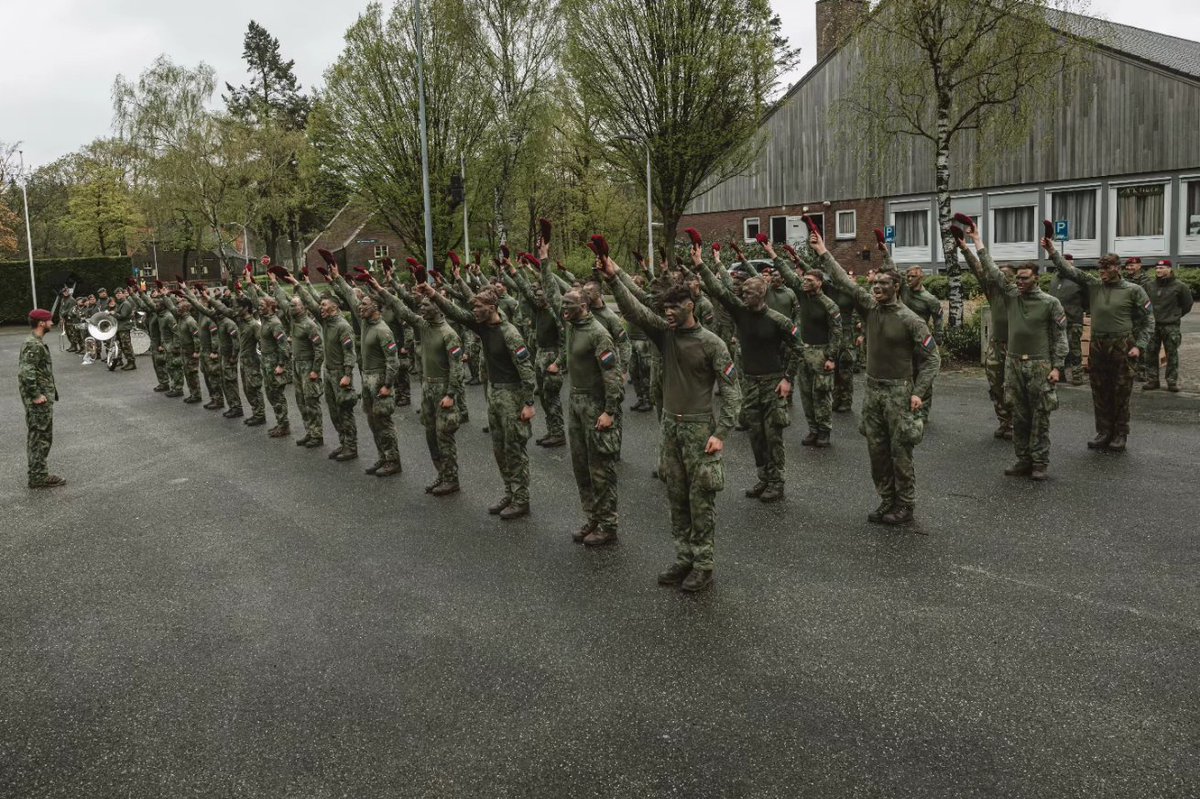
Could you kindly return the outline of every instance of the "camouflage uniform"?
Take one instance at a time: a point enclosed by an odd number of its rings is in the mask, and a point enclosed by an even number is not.
[[[689,329],[670,329],[665,320],[638,302],[620,279],[607,281],[621,310],[632,323],[642,328],[663,356],[664,396],[659,472],[667,488],[677,568],[710,573],[714,567],[715,509],[716,493],[725,487],[722,455],[705,453],[708,438],[726,439],[737,417],[741,400],[735,367],[724,343],[716,334],[700,325]],[[714,420],[712,386],[719,386],[719,409]]]
[[[1082,335],[1085,319],[1087,294],[1073,281],[1063,279],[1056,269],[1049,288],[1049,293],[1060,301],[1067,318],[1068,355],[1065,361],[1065,368],[1070,372],[1070,381],[1072,385],[1083,385]]]
[[[49,347],[37,335],[30,335],[24,343],[19,357],[18,380],[21,398],[25,408],[27,432],[28,486],[33,488],[43,485],[49,475],[46,461],[53,441],[53,404],[58,398],[55,384]],[[45,397],[45,403],[33,404],[40,395]]]
[[[360,359],[363,378],[362,406],[375,442],[379,461],[383,464],[401,464],[393,415],[395,410],[395,394],[383,398],[379,393],[382,388],[394,389],[399,369],[398,345],[388,324],[379,319],[373,322],[364,322],[362,330]]]
[[[1006,285],[1002,274],[992,261],[986,249],[981,247],[976,254],[966,250],[966,258],[976,272],[974,260],[978,257],[982,269],[992,286],[1003,286],[1008,332],[1005,383],[1005,400],[1012,413],[1013,442],[1017,460],[1017,470],[1044,470],[1049,461],[1049,414],[1059,407],[1055,385],[1047,378],[1053,370],[1062,370],[1068,351],[1066,335],[1067,318],[1060,301],[1035,287],[1026,295],[1013,286]]]
[[[457,306],[440,295],[435,295],[434,300],[449,318],[470,329],[479,336],[487,372],[488,425],[495,459],[505,486],[504,504],[512,508],[528,507],[529,501],[529,463],[526,445],[532,434],[531,422],[521,420],[520,415],[524,406],[533,407],[536,384],[532,356],[515,325],[502,318],[498,324],[481,324],[475,321],[473,313]]]
[[[532,322],[533,339],[536,347],[535,362],[536,392],[546,418],[547,439],[564,439],[564,424],[561,392],[564,381],[563,337],[564,333],[560,318],[544,299],[539,303],[532,287],[519,269],[511,277],[519,293],[528,300],[525,310]],[[543,286],[543,291],[548,297],[551,291],[557,291],[558,285],[551,280],[552,288],[548,291]],[[556,366],[556,374],[547,371],[552,363]]]
[[[601,307],[590,309],[592,316],[607,330],[615,345],[618,358],[617,368],[622,377],[622,391],[621,400],[618,404],[614,427],[618,444],[618,461],[620,456],[619,451],[623,433],[624,392],[625,378],[629,371],[632,358],[632,347],[625,326],[624,319],[608,307],[601,304]]]
[[[114,314],[118,320],[117,339],[121,357],[125,362],[127,370],[137,369],[132,345],[131,334],[136,304],[131,296],[127,294],[125,299],[119,304]]]
[[[222,316],[217,323],[218,329],[217,335],[220,367],[221,395],[227,405],[231,415],[242,415],[242,405],[238,373],[238,328],[235,319]]]
[[[918,317],[924,321],[936,340],[940,338],[942,325],[943,310],[940,301],[928,290],[921,288],[915,291],[910,288],[906,282],[902,282],[900,293],[900,298],[903,303],[916,313]],[[916,415],[924,421],[928,420],[932,404],[932,393],[933,387],[931,383],[928,389],[929,394],[921,397],[923,405]]]
[[[176,326],[177,347],[178,353],[177,357],[185,379],[189,394],[187,399],[194,400],[201,400],[199,368],[199,360],[201,353],[199,334],[199,325],[190,312],[180,316]]]
[[[357,453],[357,427],[355,413],[358,396],[353,387],[353,374],[357,359],[353,330],[350,324],[340,312],[328,318],[321,316],[318,294],[310,285],[302,284],[296,288],[298,294],[313,316],[320,320],[322,335],[324,372],[322,382],[326,406],[339,439],[339,450],[346,453]],[[350,383],[346,388],[339,385],[342,378],[349,378]]]
[[[168,380],[169,390],[168,394],[181,395],[184,381],[183,368],[176,331],[177,325],[177,319],[168,307],[157,314],[160,340]]]
[[[410,375],[413,359],[414,334],[412,330],[393,314],[390,307],[381,307],[382,319],[389,327],[398,346],[397,353],[397,374],[395,386],[395,406],[406,406],[411,404],[411,390]]]
[[[193,308],[200,316],[196,319],[199,327],[201,359],[200,366],[205,385],[211,400],[206,407],[219,408],[224,406],[224,389],[222,381],[222,372],[219,341],[219,322],[208,315],[208,310],[201,305],[193,301]]]
[[[914,507],[916,499],[915,471],[912,456],[913,448],[923,439],[924,423],[911,409],[910,397],[926,395],[941,366],[936,342],[923,321],[898,300],[890,305],[879,305],[867,290],[857,285],[829,253],[820,258],[820,266],[840,289],[851,294],[864,320],[867,346],[867,379],[859,430],[867,439],[873,481],[881,500],[880,510]]]
[[[276,283],[274,293],[291,342],[291,371],[297,405],[305,430],[305,435],[300,441],[313,440],[323,443],[323,420],[320,403],[321,393],[320,377],[323,365],[324,351],[320,327],[310,314],[293,312],[290,298],[282,288]],[[302,290],[298,284],[295,291],[298,298]],[[309,377],[314,373],[318,376],[315,380]]]
[[[170,377],[166,367],[166,360],[165,353],[159,351],[162,342],[161,331],[157,309],[154,303],[143,294],[139,293],[136,297],[138,304],[147,315],[146,319],[147,329],[150,340],[150,351],[153,367],[157,380],[156,390],[164,390],[170,387]]]
[[[1145,350],[1154,332],[1155,324],[1151,301],[1140,286],[1125,280],[1106,285],[1097,275],[1080,271],[1055,251],[1051,256],[1063,278],[1075,281],[1088,295],[1092,318],[1092,335],[1089,353],[1089,375],[1093,398],[1097,443],[1110,441],[1115,437],[1125,438],[1129,432],[1129,404],[1134,378],[1134,364],[1127,353],[1133,346]]]
[[[1180,319],[1191,311],[1193,302],[1190,288],[1175,277],[1164,280],[1155,279],[1147,284],[1146,289],[1152,303],[1155,319],[1155,327],[1147,353],[1147,389],[1159,386],[1159,352],[1165,350],[1166,355],[1166,381],[1169,389],[1177,391],[1179,382],[1179,349],[1181,341]]]
[[[846,412],[852,410],[854,382],[853,377],[856,370],[857,350],[855,343],[857,337],[855,309],[852,296],[840,291],[828,292],[837,304],[841,315],[842,327],[839,351],[835,360],[832,403],[834,412]]]
[[[80,303],[74,297],[68,296],[63,299],[60,314],[60,318],[64,327],[71,349],[78,351],[82,350],[82,338],[78,326],[81,316]]]

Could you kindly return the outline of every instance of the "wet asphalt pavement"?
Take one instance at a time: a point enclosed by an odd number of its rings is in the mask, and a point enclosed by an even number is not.
[[[438,501],[422,492],[432,474],[415,414],[397,415],[405,473],[386,480],[362,475],[373,456],[368,429],[360,417],[363,459],[343,465],[200,408],[151,393],[152,369],[113,374],[54,352],[60,388],[50,469],[70,482],[54,492],[26,490],[23,416],[14,381],[21,332],[5,330],[0,342],[0,797],[660,797],[1192,797],[1200,795],[1200,545],[1197,540],[1200,397],[1136,395],[1129,453],[1089,453],[1090,403],[1086,389],[1066,389],[1052,423],[1052,480],[1042,485],[1002,477],[1012,446],[996,440],[984,383],[952,374],[938,381],[931,428],[917,453],[919,525],[895,530],[865,523],[875,500],[855,415],[838,414],[831,451],[802,449],[802,413],[788,431],[788,501],[768,507],[740,496],[754,476],[748,441],[739,433],[728,442],[727,488],[719,500],[716,584],[694,598],[655,585],[655,574],[672,561],[664,491],[653,479],[655,428],[646,414],[628,413],[621,477],[621,545],[589,552],[568,538],[581,521],[567,450],[531,448],[533,516],[502,524],[484,510],[501,492],[486,435],[481,390],[470,393],[473,422],[458,433],[465,491]]]

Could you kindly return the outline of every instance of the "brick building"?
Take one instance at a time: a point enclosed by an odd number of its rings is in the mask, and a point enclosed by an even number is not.
[[[1042,219],[1068,221],[1071,233],[1065,250],[1086,266],[1106,252],[1200,266],[1200,43],[1064,12],[1054,25],[1064,37],[1081,34],[1101,42],[1087,52],[1092,74],[1066,92],[1066,101],[1038,118],[1026,142],[972,163],[986,146],[964,131],[951,150],[953,209],[977,218],[990,252],[1001,261],[1038,260]],[[858,60],[854,30],[869,6],[862,0],[820,0],[816,1],[818,63],[793,86],[762,122],[769,141],[748,173],[711,187],[691,204],[680,225],[696,227],[707,237],[739,237],[750,241],[760,230],[777,242],[801,242],[807,237],[800,216],[805,209],[821,223],[832,251],[847,265],[875,258],[873,228],[891,225],[896,228],[895,262],[938,269],[942,261],[931,143],[909,137],[887,177],[868,177],[828,127],[843,96],[857,80]]]
[[[397,234],[388,227],[374,211],[352,202],[343,207],[317,236],[304,250],[304,265],[313,271],[325,263],[316,250],[325,249],[333,253],[340,267],[369,266],[386,256],[400,261],[408,251]]]

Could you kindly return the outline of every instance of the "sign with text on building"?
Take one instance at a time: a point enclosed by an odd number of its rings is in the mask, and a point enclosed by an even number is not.
[[[895,226],[889,225],[884,227],[884,239],[886,244],[894,244],[896,239],[895,230]]]
[[[1068,220],[1058,220],[1054,223],[1055,231],[1055,238],[1062,243],[1069,239],[1069,224]]]

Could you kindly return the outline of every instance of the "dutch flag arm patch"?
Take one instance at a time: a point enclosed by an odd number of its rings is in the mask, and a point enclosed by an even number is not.
[[[462,350],[461,346],[453,346],[449,351],[449,355],[452,359],[457,360],[461,359]]]
[[[347,336],[342,342],[342,345],[345,350],[349,351],[353,350],[353,339],[351,336]]]
[[[514,360],[523,362],[529,358],[529,349],[522,343],[513,353]]]
[[[732,382],[734,379],[735,371],[735,367],[731,360],[725,367],[722,372],[723,376],[727,381]]]
[[[397,349],[397,343],[393,340],[386,345],[386,349],[388,353],[395,353]]]
[[[615,353],[611,350],[605,350],[599,354],[599,362],[603,368],[612,368],[616,363],[616,358]]]
[[[931,334],[926,336],[921,345],[926,349],[931,349],[934,345],[934,338]]]

